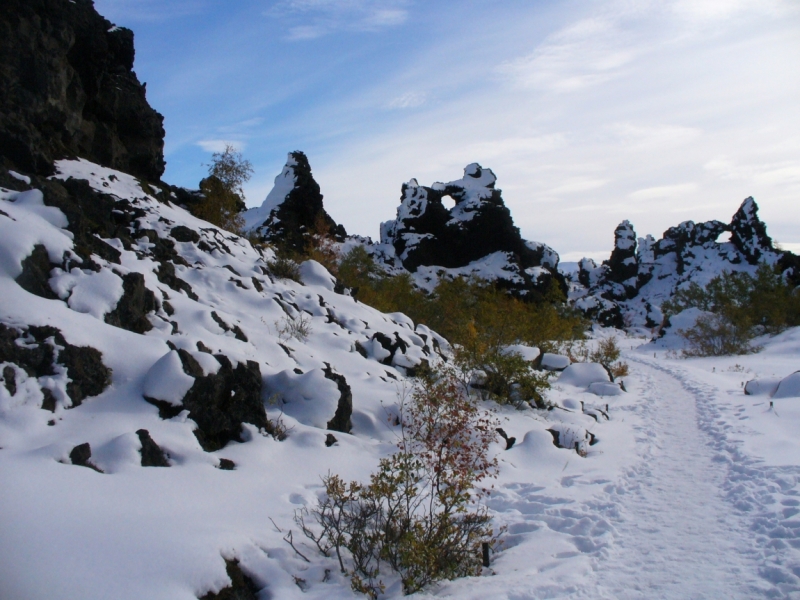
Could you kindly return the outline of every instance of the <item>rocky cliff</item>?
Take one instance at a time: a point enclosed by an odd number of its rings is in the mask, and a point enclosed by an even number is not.
[[[0,118],[0,156],[7,167],[33,173],[52,174],[54,160],[67,157],[81,157],[103,165],[121,170],[151,181],[158,181],[164,172],[163,143],[164,136],[163,117],[146,103],[145,88],[133,71],[134,57],[133,32],[128,29],[116,27],[96,12],[92,0],[4,0],[0,12]]]

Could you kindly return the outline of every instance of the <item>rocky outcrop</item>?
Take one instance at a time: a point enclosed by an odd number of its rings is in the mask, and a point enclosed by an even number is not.
[[[116,27],[97,13],[91,0],[5,0],[0,15],[0,120],[0,155],[8,165],[30,173],[51,174],[55,159],[78,156],[153,181],[159,180],[164,171],[163,146],[164,133],[162,116],[148,105],[145,94],[145,85],[140,83],[132,69],[134,61],[133,31]]]
[[[166,419],[173,418],[184,410],[189,410],[189,416],[196,424],[195,436],[204,450],[211,452],[221,449],[230,441],[242,441],[242,423],[249,423],[267,431],[273,429],[267,418],[261,396],[262,381],[259,365],[255,361],[239,362],[235,367],[227,356],[220,354],[214,355],[220,366],[216,373],[206,374],[195,358],[186,350],[178,350],[184,372],[196,380],[178,405],[147,396],[147,401],[158,407],[160,416]]]
[[[326,424],[329,430],[349,433],[352,428],[351,418],[353,410],[353,399],[351,389],[344,376],[332,370],[330,364],[325,363],[326,367],[323,372],[326,379],[333,381],[337,386],[340,395],[334,417]]]
[[[314,180],[307,157],[302,151],[290,152],[283,170],[275,179],[275,185],[261,206],[241,213],[245,220],[245,230],[254,233],[265,241],[275,244],[282,248],[303,254],[313,234],[328,233],[338,240],[343,241],[346,235],[344,227],[335,223],[323,206],[323,198],[318,183]]]
[[[11,363],[23,370],[29,377],[42,378],[43,408],[54,412],[56,405],[56,400],[53,394],[53,385],[68,396],[71,402],[67,407],[79,406],[86,398],[101,394],[111,382],[111,370],[103,364],[101,353],[94,348],[69,344],[57,328],[49,326],[30,326],[19,330],[0,323],[0,363]]]
[[[650,235],[637,240],[632,225],[626,220],[615,230],[615,246],[610,259],[598,266],[590,258],[580,261],[572,296],[573,303],[590,318],[604,325],[622,328],[629,325],[652,327],[660,325],[663,318],[659,306],[682,284],[691,280],[703,284],[723,271],[751,270],[760,262],[778,265],[790,279],[800,274],[800,260],[792,254],[775,249],[764,224],[758,217],[758,206],[751,196],[745,199],[729,224],[715,220],[699,223],[687,221],[665,231],[661,239],[656,240]],[[729,242],[724,240],[724,234],[730,234]]]
[[[140,453],[141,457],[141,466],[146,467],[170,467],[166,453],[155,443],[148,430],[142,429],[135,431],[141,443]]]
[[[209,592],[198,599],[200,600],[257,600],[259,591],[259,587],[249,576],[244,573],[239,565],[239,561],[235,559],[231,560],[226,559],[225,562],[227,575],[231,581],[230,585],[224,588],[217,593]]]
[[[404,269],[412,273],[422,271],[426,268],[448,270],[454,275],[474,275],[489,280],[524,297],[536,297],[550,287],[554,281],[563,287],[563,279],[557,271],[558,255],[544,244],[524,241],[502,198],[501,191],[495,187],[496,177],[492,171],[474,163],[465,168],[463,178],[447,183],[435,183],[429,187],[420,185],[415,178],[403,185],[396,219],[381,224],[381,244],[390,246]],[[442,200],[449,197],[456,203],[448,209]]]

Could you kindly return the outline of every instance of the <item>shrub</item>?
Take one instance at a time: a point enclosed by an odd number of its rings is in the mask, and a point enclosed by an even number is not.
[[[497,473],[497,460],[488,455],[488,446],[496,434],[497,420],[474,404],[451,372],[417,380],[409,398],[401,398],[400,411],[401,434],[396,454],[382,460],[367,484],[355,482],[346,483],[336,475],[324,476],[325,495],[316,507],[300,510],[296,515],[296,523],[326,556],[335,554],[341,570],[350,577],[353,589],[375,598],[385,589],[381,577],[387,567],[400,575],[404,593],[411,594],[438,580],[479,574],[481,570],[481,543],[495,541],[485,507],[477,504],[477,498],[489,492],[477,486]],[[312,515],[317,527],[306,522],[307,515]]]
[[[687,346],[682,352],[683,356],[690,357],[715,356],[746,354],[756,351],[751,345],[752,333],[750,329],[742,329],[722,314],[706,313],[697,318],[694,326],[686,330],[679,330],[678,334],[686,340]]]
[[[712,314],[700,317],[693,328],[679,331],[680,335],[686,339],[688,346],[684,352],[685,356],[714,356],[752,352],[749,342],[756,336],[763,334],[776,334],[790,327],[800,325],[800,296],[792,286],[784,280],[778,269],[762,263],[754,274],[742,272],[725,273],[713,278],[704,288],[693,282],[684,289],[677,290],[671,299],[662,305],[663,314],[669,316],[693,307]]]
[[[278,254],[274,260],[268,262],[267,266],[269,273],[279,279],[288,279],[297,282],[301,280],[299,268],[299,264],[292,258]]]
[[[280,320],[275,322],[275,325],[279,339],[286,341],[290,339],[295,339],[302,342],[306,340],[311,332],[310,318],[302,313],[298,317],[292,318],[287,316]]]
[[[338,275],[339,261],[339,253],[337,244],[331,232],[331,226],[325,221],[324,213],[320,212],[316,217],[313,229],[308,236],[304,250],[307,257],[320,263],[334,276]]]
[[[240,214],[246,207],[244,202],[242,185],[249,179],[253,171],[250,162],[244,159],[232,146],[228,145],[223,152],[214,153],[209,168],[209,176],[200,182],[200,188],[203,198],[200,202],[193,206],[191,210],[194,215],[219,227],[241,235],[244,222]]]

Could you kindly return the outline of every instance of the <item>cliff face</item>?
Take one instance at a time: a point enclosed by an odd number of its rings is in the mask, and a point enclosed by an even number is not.
[[[0,124],[0,155],[7,166],[45,175],[53,172],[53,160],[76,156],[153,181],[159,180],[164,171],[163,144],[163,117],[146,103],[145,89],[132,70],[134,59],[133,32],[124,28],[117,28],[97,13],[91,0],[4,0],[0,18]]]

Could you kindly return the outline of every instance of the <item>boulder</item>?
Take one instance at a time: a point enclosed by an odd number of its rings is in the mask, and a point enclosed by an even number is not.
[[[549,353],[543,353],[540,365],[542,369],[550,371],[564,371],[571,363],[570,359],[567,356]]]
[[[230,441],[242,442],[242,423],[248,423],[268,432],[272,430],[272,424],[268,421],[261,395],[262,381],[259,365],[255,361],[239,362],[235,367],[227,356],[220,354],[212,356],[219,365],[215,372],[210,372],[189,352],[180,348],[176,352],[181,363],[182,371],[195,381],[188,387],[188,380],[180,384],[188,389],[177,403],[174,396],[164,399],[145,394],[145,399],[159,409],[160,416],[165,419],[173,418],[186,409],[197,426],[194,433],[204,450],[211,452],[221,449]],[[171,390],[175,395],[180,390]],[[169,371],[174,372],[174,364]]]
[[[111,370],[103,364],[101,353],[94,348],[69,344],[57,328],[49,326],[32,326],[22,329],[17,329],[0,323],[0,363],[6,362],[15,364],[31,377],[46,377],[56,379],[58,372],[56,365],[63,367],[66,372],[64,391],[71,400],[71,407],[79,406],[87,397],[100,395],[111,382]],[[44,400],[43,408],[55,411],[55,400],[50,389],[43,388]],[[16,342],[22,339],[26,339],[23,345]]]

